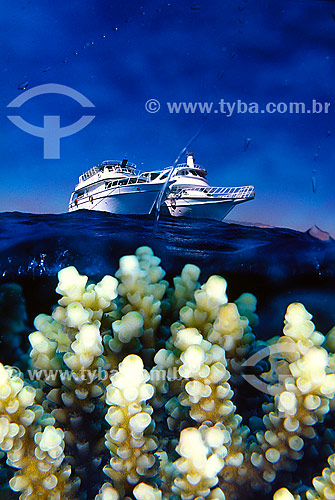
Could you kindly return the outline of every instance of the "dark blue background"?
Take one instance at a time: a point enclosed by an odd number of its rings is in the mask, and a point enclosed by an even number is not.
[[[104,1],[2,0],[0,40],[1,48],[0,74],[1,94],[1,162],[0,209],[47,213],[66,212],[70,193],[79,174],[104,159],[120,158],[125,154],[142,169],[161,168],[173,162],[180,150],[201,126],[200,134],[192,146],[197,161],[208,168],[211,185],[232,185],[255,184],[256,200],[235,209],[231,216],[232,220],[260,222],[305,230],[314,224],[335,234],[334,168],[335,128],[334,75],[335,2],[319,0],[202,0]],[[61,159],[43,160],[43,140],[22,132],[7,119],[7,104],[24,90],[17,89],[22,82],[29,82],[27,89],[45,83],[56,83],[71,86],[94,102],[96,118],[88,127],[75,135],[61,140]],[[307,115],[281,114],[235,114],[229,118],[221,114],[169,114],[166,101],[207,101],[217,103],[221,98],[230,101],[258,102],[262,107],[267,102],[304,101],[309,108],[312,99],[331,102],[328,114]],[[63,126],[73,123],[83,114],[82,108],[68,97],[49,95],[33,99],[19,110],[23,119],[42,126],[44,114],[59,114]],[[145,111],[145,104],[151,97],[161,102],[161,110],[153,115]],[[316,193],[312,189],[312,176],[316,177]],[[246,138],[252,139],[248,148],[244,151]]]

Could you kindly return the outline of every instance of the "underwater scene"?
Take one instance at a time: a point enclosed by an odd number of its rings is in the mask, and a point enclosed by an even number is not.
[[[331,0],[161,0],[99,1],[3,0],[0,10],[2,56],[0,66],[2,97],[0,220],[0,500],[335,500],[335,321],[334,82],[335,3]]]

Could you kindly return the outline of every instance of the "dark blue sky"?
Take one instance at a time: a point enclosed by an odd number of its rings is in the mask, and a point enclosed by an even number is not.
[[[119,158],[125,154],[142,169],[161,168],[172,163],[181,149],[201,126],[201,132],[192,147],[197,161],[208,168],[211,185],[232,185],[255,184],[257,199],[233,210],[230,219],[257,222],[306,230],[313,223],[335,234],[334,200],[335,162],[335,70],[335,2],[318,0],[181,0],[105,1],[1,0],[1,49],[0,73],[1,95],[1,158],[0,210],[54,213],[67,212],[68,199],[79,174],[105,159]],[[24,91],[17,88],[22,82],[29,82],[27,89],[46,83],[55,83],[70,86],[83,94],[94,103],[96,119],[81,132],[61,140],[61,158],[56,160],[43,159],[43,141],[20,130],[7,119],[7,104]],[[268,102],[304,102],[309,109],[312,99],[331,102],[328,114],[233,114],[230,118],[222,114],[170,114],[166,102],[195,101],[218,103],[221,98],[230,101],[257,102],[262,107]],[[81,117],[83,111],[79,104],[64,96],[47,95],[34,98],[16,112],[26,120],[41,127],[44,115],[60,115],[61,126],[69,125]],[[158,99],[161,105],[160,112],[150,114],[144,109],[147,99]],[[244,151],[246,138],[252,139],[248,148]],[[311,189],[314,175],[316,189]]]

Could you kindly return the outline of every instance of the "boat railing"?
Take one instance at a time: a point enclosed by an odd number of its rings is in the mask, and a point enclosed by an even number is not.
[[[79,176],[79,183],[85,181],[93,176],[97,174],[102,173],[105,167],[109,169],[111,167],[117,171],[126,173],[130,174],[134,174],[136,169],[136,165],[132,163],[128,162],[127,164],[123,166],[121,161],[113,160],[105,160],[99,166],[95,166],[90,169]]]
[[[122,164],[122,160],[106,160],[102,161],[100,166],[104,167],[105,166],[121,166]],[[127,161],[124,165],[124,167],[129,167],[132,169],[136,169],[136,165],[134,163]]]
[[[204,171],[206,174],[207,176],[207,171],[202,165],[198,164],[195,163],[195,164],[191,166],[186,163],[178,163],[175,168],[184,168],[193,169],[198,170],[196,169]],[[166,168],[174,168],[170,166]]]
[[[185,196],[186,195],[192,196],[192,192],[200,193],[204,193],[206,195],[215,197],[239,199],[240,198],[250,198],[255,196],[255,190],[253,185],[238,187],[196,187],[192,185],[188,186],[184,185],[182,186],[173,186],[171,190],[175,195],[177,197]]]
[[[100,171],[100,168],[96,166],[93,167],[87,171],[80,175],[79,180],[79,182],[82,182],[86,180],[96,174]]]

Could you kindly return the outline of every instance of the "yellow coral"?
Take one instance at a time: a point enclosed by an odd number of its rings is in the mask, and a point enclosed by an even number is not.
[[[51,416],[44,414],[42,407],[34,404],[35,398],[35,391],[31,386],[26,386],[19,376],[11,377],[9,372],[0,363],[0,411],[1,415],[0,422],[0,449],[7,453],[7,463],[19,470],[10,481],[10,486],[13,491],[23,492],[19,499],[60,500],[70,494],[75,489],[69,480],[71,469],[69,465],[63,465],[64,457],[64,435],[63,431],[53,426],[54,420]]]
[[[150,375],[144,368],[141,358],[135,355],[129,355],[120,363],[118,372],[111,377],[111,384],[107,387],[106,402],[110,407],[107,414],[106,419],[111,427],[107,435],[106,445],[111,453],[110,467],[105,467],[104,471],[108,475],[119,490],[127,492],[131,491],[131,485],[137,484],[143,476],[149,477],[155,474],[155,458],[153,453],[157,448],[157,441],[150,433],[153,429],[153,422],[151,418],[152,408],[145,402],[153,396],[154,387],[149,383]]]
[[[194,292],[200,287],[200,283],[198,281],[200,274],[200,270],[197,266],[190,264],[186,264],[182,270],[181,275],[173,278],[174,289],[169,289],[169,300],[172,311],[178,315],[181,308],[185,306],[189,301],[194,301]]]
[[[172,490],[175,494],[179,494],[183,500],[189,500],[208,496],[212,487],[216,485],[218,481],[217,473],[222,469],[224,462],[218,455],[210,453],[210,449],[203,441],[200,431],[194,428],[188,428],[181,432],[179,443],[176,450],[181,456],[175,463],[175,466],[180,475],[174,480],[174,484]]]
[[[148,247],[141,247],[136,250],[136,255],[129,256],[125,256],[120,259],[120,266],[115,276],[121,281],[118,287],[119,296],[122,298],[122,313],[125,314],[131,311],[138,311],[143,317],[144,325],[143,342],[145,346],[149,348],[154,346],[154,338],[153,336],[161,321],[161,301],[168,287],[168,282],[164,281],[165,272],[159,265],[160,259],[154,256],[152,250]]]
[[[233,303],[227,303],[219,308],[216,319],[208,335],[207,339],[211,342],[219,345],[223,347],[231,374],[235,375],[240,375],[241,371],[241,365],[250,351],[250,347],[256,338],[249,327],[249,321],[247,317],[240,316],[238,307]]]
[[[223,421],[228,422],[231,414],[234,412],[235,408],[231,400],[233,393],[228,382],[230,375],[226,368],[225,352],[220,346],[212,344],[203,340],[200,334],[199,335],[197,344],[186,345],[189,329],[183,329],[178,332],[176,340],[176,346],[186,348],[182,353],[180,357],[181,364],[178,370],[179,374],[185,380],[184,391],[179,395],[179,400],[182,405],[190,407],[190,416],[196,421],[200,423],[206,421],[214,423],[218,421]]]
[[[212,276],[200,287],[198,267],[187,264],[169,291],[160,262],[149,247],[140,247],[135,254],[121,258],[117,278],[106,276],[96,285],[91,283],[72,266],[60,271],[57,292],[62,295],[52,316],[40,315],[35,320],[36,331],[29,336],[33,368],[39,370],[39,385],[46,397],[42,407],[34,403],[37,390],[0,365],[0,449],[7,453],[7,463],[19,469],[9,484],[13,490],[22,492],[21,498],[57,500],[74,496],[79,480],[71,480],[69,463],[73,464],[74,478],[78,473],[82,480],[81,500],[86,485],[92,482],[86,496],[100,500],[120,500],[129,494],[137,500],[167,500],[175,495],[183,499],[229,500],[250,495],[253,488],[268,493],[279,469],[293,470],[295,461],[301,458],[305,439],[315,436],[314,424],[323,421],[335,392],[335,362],[332,330],[326,338],[315,329],[311,316],[301,304],[291,304],[286,312],[283,336],[268,342],[271,370],[261,375],[264,383],[269,382],[268,392],[274,397],[264,407],[263,425],[253,434],[236,413],[232,385],[242,386],[244,379],[240,376],[250,352],[259,348],[251,328],[257,325],[256,300],[252,294],[243,294],[233,303],[228,302],[224,277]],[[327,469],[313,481],[314,489],[307,493],[308,500],[330,500],[334,495],[334,454]],[[104,435],[106,430],[102,425],[106,403],[108,407],[106,444],[111,459],[104,469],[110,481],[101,485],[99,474],[105,461]],[[274,500],[299,500],[284,487],[275,493]],[[169,321],[171,337],[166,340],[166,329]],[[106,370],[111,370],[108,386]]]
[[[325,468],[322,473],[322,477],[315,477],[313,480],[313,485],[316,490],[310,490],[306,492],[307,500],[332,500],[335,496],[335,456],[333,453],[328,459],[329,467]]]
[[[203,286],[194,292],[194,302],[188,302],[186,306],[182,307],[180,311],[180,322],[187,327],[194,327],[200,330],[205,336],[211,328],[216,318],[219,307],[227,302],[226,290],[227,284],[225,279],[219,276],[211,276]]]
[[[263,478],[267,481],[272,482],[276,475],[276,470],[289,467],[288,459],[298,460],[302,455],[302,449],[304,445],[304,438],[314,437],[315,433],[312,427],[317,421],[322,421],[329,408],[329,401],[335,394],[335,374],[327,373],[328,361],[328,356],[325,350],[319,346],[322,342],[321,335],[315,331],[314,325],[311,321],[311,316],[301,304],[292,304],[288,308],[285,320],[284,334],[291,339],[290,348],[287,352],[287,374],[282,376],[281,384],[273,386],[273,393],[276,394],[274,402],[274,410],[270,411],[263,419],[267,431],[257,433],[258,442],[261,446],[262,452],[254,451],[251,455],[251,463],[262,471]],[[299,356],[296,361],[290,362],[292,358],[292,353]],[[283,358],[286,351],[280,343]]]

